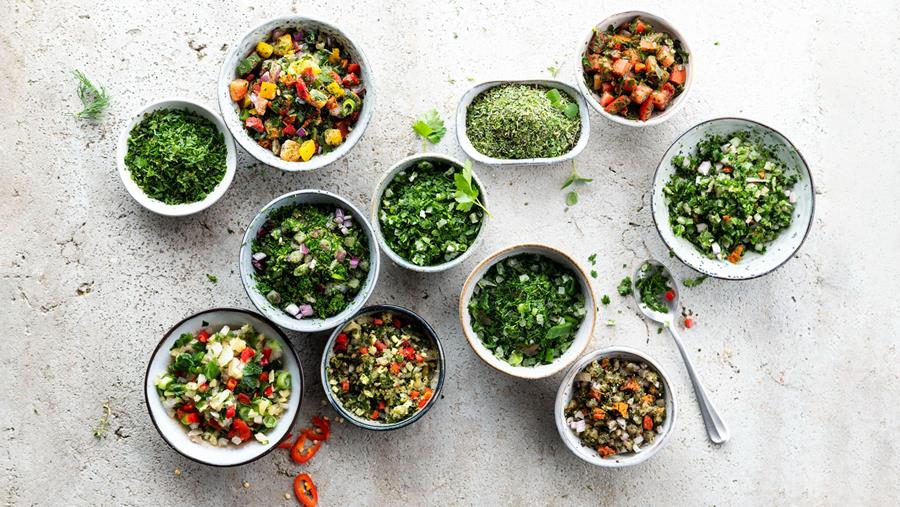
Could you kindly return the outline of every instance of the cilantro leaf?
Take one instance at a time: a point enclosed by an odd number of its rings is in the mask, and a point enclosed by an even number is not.
[[[485,207],[478,198],[479,192],[472,184],[472,163],[468,159],[463,166],[462,173],[454,173],[454,179],[456,186],[456,190],[454,194],[454,198],[458,204],[457,208],[463,211],[469,211],[473,204],[478,206],[490,216],[490,212]]]
[[[419,135],[433,144],[438,143],[445,134],[446,130],[444,123],[439,114],[434,108],[426,113],[412,125],[412,129]]]
[[[632,292],[632,281],[630,276],[625,276],[621,281],[617,289],[621,296],[629,296]]]

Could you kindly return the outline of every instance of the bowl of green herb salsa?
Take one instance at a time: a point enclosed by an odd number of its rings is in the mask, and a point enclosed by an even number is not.
[[[237,158],[233,139],[219,116],[201,104],[188,99],[177,98],[158,101],[145,107],[135,114],[120,134],[117,151],[118,172],[127,191],[137,202],[150,211],[167,216],[184,216],[199,212],[211,206],[223,196],[232,182],[236,169]]]
[[[321,190],[300,190],[280,196],[265,206],[247,228],[240,252],[240,271],[243,284],[252,302],[262,313],[282,327],[300,332],[316,332],[333,328],[357,312],[371,295],[378,277],[380,262],[379,248],[370,224],[354,205],[340,196]]]
[[[470,256],[483,236],[486,209],[483,184],[473,172],[471,162],[461,163],[447,156],[435,154],[419,154],[405,158],[393,166],[383,178],[375,193],[372,222],[378,241],[389,258],[402,267],[418,272],[439,272],[456,266]]]
[[[460,297],[459,308],[460,319],[464,334],[475,353],[490,366],[505,373],[522,378],[544,378],[559,372],[573,362],[589,343],[594,330],[597,308],[588,276],[570,256],[550,246],[538,244],[521,244],[497,251],[479,264],[465,281]]]

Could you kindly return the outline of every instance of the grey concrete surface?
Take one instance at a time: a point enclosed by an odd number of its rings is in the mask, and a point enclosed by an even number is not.
[[[897,204],[900,102],[897,97],[900,8],[893,2],[625,2],[203,2],[50,2],[6,0],[0,20],[0,218],[0,327],[5,335],[0,346],[0,499],[7,505],[289,505],[292,476],[306,468],[317,483],[322,505],[772,505],[900,504],[898,317],[900,239]],[[461,267],[440,275],[418,276],[387,264],[372,302],[407,305],[428,318],[443,336],[449,365],[443,399],[421,422],[401,431],[378,435],[336,423],[332,439],[307,467],[293,465],[284,451],[234,469],[213,469],[191,463],[166,446],[148,419],[140,387],[146,363],[161,334],[182,317],[210,306],[250,307],[236,271],[242,229],[262,205],[283,192],[310,187],[334,191],[367,208],[378,177],[395,161],[422,148],[409,126],[415,116],[435,106],[448,123],[448,135],[429,150],[462,157],[451,123],[456,102],[474,79],[548,77],[552,65],[571,83],[576,43],[601,17],[637,6],[669,16],[689,38],[698,67],[692,95],[677,117],[658,127],[631,131],[592,114],[591,144],[577,159],[579,171],[595,180],[580,190],[581,202],[567,210],[559,186],[572,167],[477,169],[490,187],[494,218],[481,251]],[[215,207],[188,219],[167,219],[146,212],[129,197],[115,174],[115,139],[130,113],[151,99],[182,94],[214,104],[215,82],[224,53],[251,24],[292,11],[332,20],[359,39],[375,67],[380,95],[375,117],[361,142],[346,159],[314,174],[289,175],[258,164],[242,153],[233,187]],[[616,327],[598,327],[591,349],[612,344],[635,346],[653,355],[671,372],[682,407],[672,440],[654,459],[638,468],[607,472],[581,462],[564,448],[553,425],[552,402],[561,376],[531,383],[502,376],[478,361],[461,335],[456,314],[457,295],[468,271],[492,250],[526,239],[558,245],[582,261],[598,252],[596,291],[614,295],[599,317],[616,319]],[[703,379],[732,427],[733,440],[719,448],[708,443],[688,380],[674,345],[614,293],[616,283],[636,261],[649,255],[662,259],[681,278],[693,275],[662,246],[649,215],[649,183],[658,159],[677,135],[702,120],[725,115],[747,116],[780,129],[800,148],[814,171],[818,200],[814,229],[798,256],[767,277],[740,283],[710,280],[682,295],[699,324],[685,333]],[[315,375],[324,337],[292,335],[308,375],[302,417],[331,414]],[[111,110],[99,124],[78,120],[73,67],[104,84],[112,97]],[[113,413],[108,437],[92,436],[106,399]]]

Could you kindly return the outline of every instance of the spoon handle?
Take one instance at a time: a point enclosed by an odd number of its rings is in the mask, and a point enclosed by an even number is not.
[[[686,368],[692,383],[706,428],[709,440],[716,444],[721,444],[727,441],[730,437],[730,433],[727,426],[707,394],[695,371],[694,367],[690,358],[680,337],[672,324],[667,327],[675,342],[683,359]]]

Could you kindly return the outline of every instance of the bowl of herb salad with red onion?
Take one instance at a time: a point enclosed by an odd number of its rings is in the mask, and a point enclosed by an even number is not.
[[[278,197],[264,207],[247,228],[240,254],[241,279],[251,300],[259,310],[282,327],[300,332],[315,332],[333,328],[361,309],[374,289],[380,266],[379,248],[372,228],[364,215],[346,199],[323,190],[301,190]]]
[[[535,379],[553,375],[568,366],[584,351],[593,333],[598,310],[588,276],[572,258],[560,250],[542,244],[520,244],[497,251],[479,264],[466,279],[460,296],[459,307],[460,322],[467,340],[475,353],[491,367],[517,377]]]
[[[381,246],[389,258],[402,267],[418,272],[440,272],[458,265],[471,255],[482,237],[487,213],[483,184],[473,172],[471,161],[461,163],[447,156],[435,154],[419,154],[405,158],[393,166],[384,176],[375,193],[372,219],[375,232]]]

